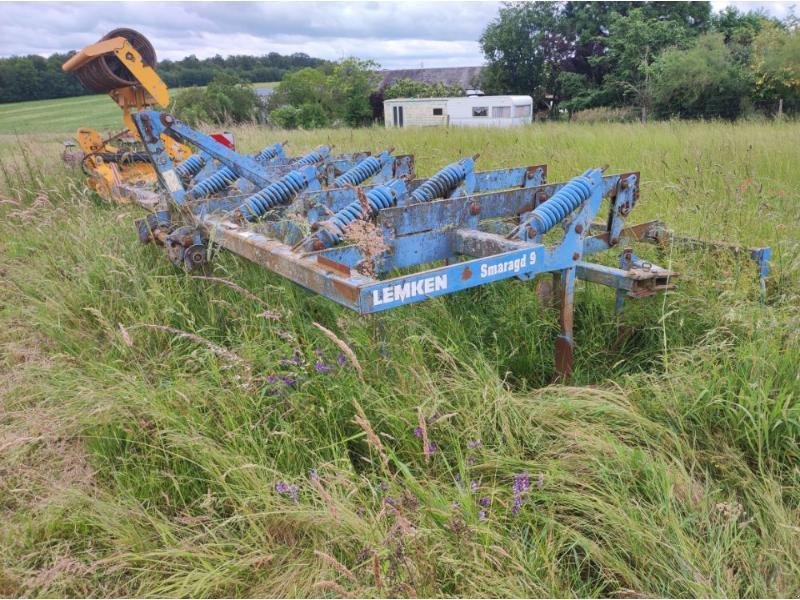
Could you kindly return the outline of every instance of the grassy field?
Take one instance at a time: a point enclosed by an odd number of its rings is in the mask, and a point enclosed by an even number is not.
[[[517,130],[333,130],[305,132],[242,128],[236,131],[242,151],[287,138],[294,154],[328,142],[341,151],[395,146],[398,152],[414,152],[423,175],[460,156],[480,152],[480,168],[547,163],[552,182],[607,162],[612,170],[640,170],[644,184],[633,222],[660,217],[684,235],[773,246],[775,257],[766,300],[762,302],[751,263],[673,248],[653,257],[682,274],[678,293],[629,304],[623,317],[614,317],[612,291],[580,284],[576,296],[576,368],[573,386],[550,386],[556,314],[538,300],[533,283],[503,282],[364,319],[229,254],[220,255],[209,281],[175,271],[157,248],[139,246],[131,223],[139,210],[109,206],[85,191],[80,176],[59,164],[61,134],[0,136],[0,515],[0,596],[428,596],[795,597],[800,595],[800,211],[797,151],[800,123],[661,123],[584,126],[551,123]],[[315,324],[332,331],[356,353],[358,368]],[[428,456],[414,430],[423,424],[437,451]]]
[[[59,134],[65,138],[71,137],[79,127],[89,127],[102,132],[111,131],[116,132],[122,128],[121,111],[114,101],[105,94],[59,99],[0,104],[0,135],[9,134],[48,133]],[[252,87],[274,87],[278,82],[253,83]],[[171,90],[172,95],[179,94],[183,87]]]

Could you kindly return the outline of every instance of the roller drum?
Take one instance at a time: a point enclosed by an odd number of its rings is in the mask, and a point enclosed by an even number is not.
[[[73,72],[83,87],[94,92],[108,92],[115,89],[139,84],[136,79],[113,52],[99,56]],[[144,35],[132,29],[126,28],[119,28],[108,33],[98,41],[102,41],[116,37],[124,37],[142,57],[144,64],[153,67],[156,63],[156,54],[154,48]]]

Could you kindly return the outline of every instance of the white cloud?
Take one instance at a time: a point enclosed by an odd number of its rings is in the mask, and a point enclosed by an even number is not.
[[[96,2],[13,2],[0,4],[0,56],[35,54],[45,55],[77,49],[94,42],[111,29],[124,26],[139,30],[151,40],[160,58],[179,59],[191,54],[203,58],[215,55],[248,54],[261,55],[273,51],[285,54],[304,52],[315,57],[335,59],[350,55],[373,59],[388,68],[427,66],[469,66],[483,63],[478,40],[487,23],[497,16],[500,2],[337,2]],[[772,16],[785,17],[789,11],[791,3],[713,0],[712,5],[715,11],[731,4],[744,11],[762,9]]]
[[[0,56],[64,52],[90,44],[111,29],[122,26],[138,29],[151,40],[160,58],[178,59],[191,54],[203,58],[215,55],[283,53],[304,52],[312,56],[330,59],[351,55],[373,59],[386,67],[438,66],[477,65],[484,61],[477,41],[487,23],[497,15],[499,2],[285,2],[221,3],[213,2],[150,3],[131,2],[113,3],[18,3],[3,4],[3,19],[0,23]]]

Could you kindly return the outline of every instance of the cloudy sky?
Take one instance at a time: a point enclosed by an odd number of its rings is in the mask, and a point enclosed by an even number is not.
[[[171,3],[149,2],[81,3],[77,2],[39,3],[12,2],[0,4],[0,56],[35,54],[45,55],[77,49],[95,41],[109,30],[122,26],[138,29],[151,40],[160,58],[178,59],[190,54],[203,58],[215,55],[283,53],[303,52],[315,57],[335,59],[351,55],[373,59],[388,68],[480,65],[483,61],[477,41],[486,24],[497,15],[499,3],[495,2],[269,2],[238,3],[192,2]],[[715,11],[731,3],[743,10],[763,9],[768,13],[781,18],[788,13],[790,4],[777,2],[732,2],[717,0],[712,2]]]

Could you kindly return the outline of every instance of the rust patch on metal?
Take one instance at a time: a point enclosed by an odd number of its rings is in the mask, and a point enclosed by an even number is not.
[[[351,274],[351,269],[347,265],[340,263],[322,255],[317,255],[317,262],[322,265],[328,268],[332,269],[341,273],[349,277]]]
[[[645,240],[650,231],[662,224],[658,221],[650,221],[625,228],[620,232],[620,238],[628,238],[639,241]],[[609,232],[605,232],[591,237],[609,244]]]
[[[537,170],[541,169],[542,173],[542,180],[543,184],[546,180],[547,172],[547,165],[532,165],[526,168],[526,179],[530,179],[534,178]]]
[[[357,287],[354,287],[338,280],[332,280],[333,286],[341,295],[351,302],[356,303],[358,299],[359,291]]]
[[[556,373],[555,380],[559,383],[567,383],[571,376],[573,368],[573,342],[560,335],[556,340],[555,345],[555,369]]]

